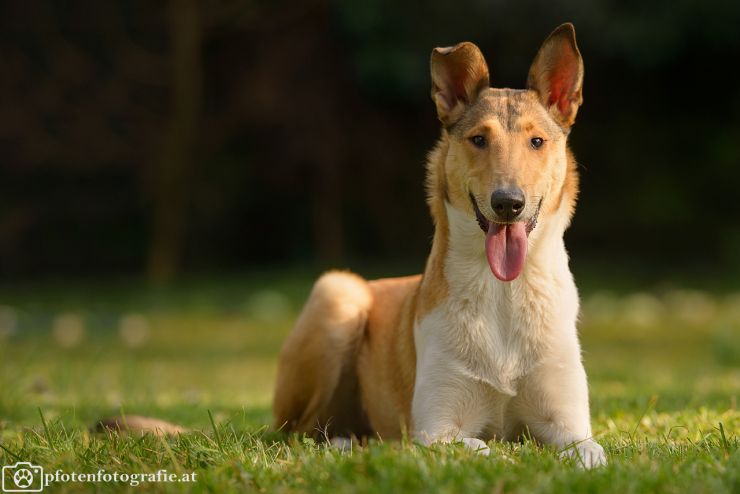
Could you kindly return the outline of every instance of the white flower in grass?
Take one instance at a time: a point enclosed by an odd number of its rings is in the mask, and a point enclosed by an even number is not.
[[[605,291],[599,291],[585,298],[583,305],[583,315],[585,322],[589,323],[604,324],[615,323],[619,312],[619,303],[617,299],[612,293]]]
[[[678,290],[670,292],[666,296],[666,300],[673,316],[681,322],[688,325],[697,326],[706,326],[717,316],[718,308],[716,301],[708,294],[700,291],[682,290]]]
[[[85,326],[83,318],[75,313],[70,312],[57,315],[53,321],[52,332],[55,341],[63,348],[73,348],[77,346],[83,341],[85,334]]]
[[[181,391],[181,397],[184,402],[190,404],[196,404],[200,403],[203,399],[204,394],[201,390],[194,388],[189,388]]]
[[[113,409],[120,409],[123,404],[123,397],[120,391],[114,390],[110,390],[105,393],[105,401],[108,406]]]
[[[4,339],[14,334],[17,330],[18,319],[16,310],[9,306],[0,306],[0,339]]]
[[[622,313],[623,319],[626,324],[642,328],[656,327],[664,315],[664,306],[658,298],[648,293],[640,292],[628,296],[623,300],[622,307]]]
[[[146,317],[140,314],[133,313],[124,315],[120,320],[118,329],[119,335],[124,345],[130,348],[137,348],[143,345],[149,340],[151,332],[149,323]]]
[[[722,304],[722,311],[725,318],[730,322],[740,324],[740,292],[736,292],[728,295],[724,297]]]

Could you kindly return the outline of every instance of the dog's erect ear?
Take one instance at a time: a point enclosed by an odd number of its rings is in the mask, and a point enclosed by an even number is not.
[[[431,94],[436,106],[439,119],[444,125],[449,126],[460,118],[464,110],[465,106],[473,102],[481,91],[489,86],[489,73],[487,65],[481,52],[475,44],[468,42],[463,42],[451,47],[435,48],[432,53],[431,62],[432,90]]]
[[[542,103],[562,126],[569,127],[574,123],[577,111],[582,102],[582,87],[584,70],[582,58],[577,46],[574,26],[567,22],[555,29],[544,42],[536,56],[530,68],[528,78],[528,88],[536,91]]]

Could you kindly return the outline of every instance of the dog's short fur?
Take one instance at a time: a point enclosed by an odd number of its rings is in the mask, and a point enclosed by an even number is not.
[[[488,67],[478,47],[468,42],[432,51],[432,95],[442,127],[441,138],[429,156],[427,168],[428,201],[435,224],[434,241],[423,276],[368,281],[348,272],[329,272],[319,279],[281,353],[274,402],[275,427],[313,434],[398,437],[407,432],[422,443],[458,441],[486,453],[485,439],[513,440],[525,433],[578,459],[587,467],[605,463],[604,451],[591,437],[587,383],[576,330],[579,302],[562,237],[572,216],[578,191],[577,168],[566,141],[582,99],[583,65],[572,24],[563,24],[547,38],[530,67],[527,90],[490,89]],[[493,204],[495,191],[515,189],[524,193],[519,216],[502,220]],[[526,262],[518,269],[516,251],[499,252],[487,243],[500,231],[523,238]]]

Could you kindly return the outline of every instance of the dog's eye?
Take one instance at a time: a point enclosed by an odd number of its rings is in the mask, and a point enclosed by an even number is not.
[[[471,136],[470,140],[473,144],[474,145],[479,148],[483,148],[486,146],[487,142],[485,137],[481,135],[476,135],[472,137]]]
[[[536,149],[540,148],[543,144],[544,143],[544,139],[540,137],[534,137],[530,139],[531,146],[535,149]]]

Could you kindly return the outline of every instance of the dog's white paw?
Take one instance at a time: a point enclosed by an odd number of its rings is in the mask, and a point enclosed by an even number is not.
[[[589,469],[607,464],[607,459],[603,447],[596,442],[590,439],[576,444],[561,452],[561,458],[573,458],[579,466],[583,468]]]
[[[485,442],[477,438],[462,438],[462,442],[467,448],[472,450],[482,455],[486,456],[490,455],[490,450]]]
[[[333,448],[342,452],[351,452],[353,443],[351,439],[344,437],[333,437],[330,439],[330,443]]]

